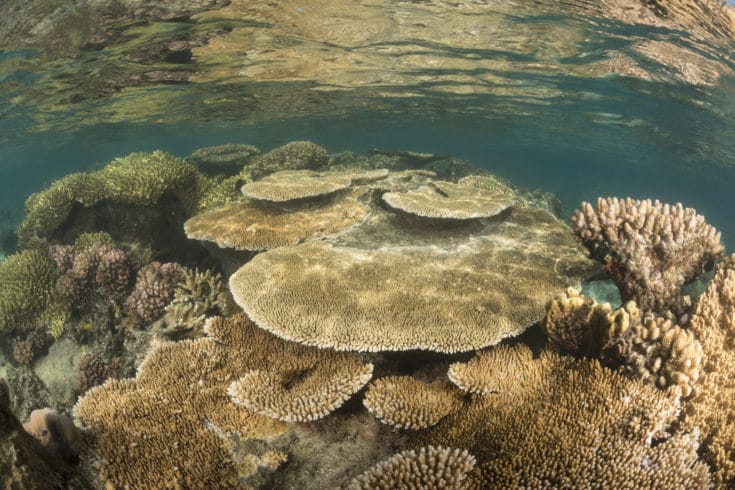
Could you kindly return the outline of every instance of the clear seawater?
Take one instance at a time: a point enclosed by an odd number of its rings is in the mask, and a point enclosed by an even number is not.
[[[58,60],[38,46],[0,46],[0,226],[13,227],[21,218],[24,198],[67,173],[93,168],[130,151],[162,149],[184,157],[196,148],[225,143],[252,143],[265,150],[291,140],[310,139],[333,151],[377,148],[451,154],[507,178],[521,186],[554,192],[562,201],[567,216],[583,201],[602,196],[650,197],[695,208],[720,230],[729,250],[735,245],[735,211],[731,197],[735,182],[735,86],[732,42],[701,40],[682,29],[628,23],[588,11],[595,2],[531,2],[518,7],[513,2],[450,4],[429,1],[423,12],[421,3],[400,2],[395,8],[377,3],[387,17],[435,27],[439,15],[453,16],[469,5],[473,10],[437,41],[409,30],[399,39],[349,36],[350,46],[340,45],[334,17],[326,18],[320,28],[294,34],[295,46],[304,35],[318,47],[305,49],[306,63],[325,62],[322,74],[318,66],[294,77],[277,71],[269,79],[229,76],[175,85],[159,83],[82,97],[78,104],[67,93],[77,84],[118,61],[120,54],[110,47],[77,49],[78,56]],[[637,47],[648,41],[665,42],[699,56],[703,63],[717,63],[719,73],[710,84],[689,84],[670,63],[682,55],[643,57]],[[327,64],[334,56],[352,52],[381,65],[367,68],[375,77],[339,75],[339,66]],[[615,51],[631,57],[650,74],[647,80],[599,68]],[[485,24],[490,28],[470,44],[457,29],[479,31]],[[203,70],[204,53],[185,66]],[[334,16],[349,10],[339,2],[334,2]],[[218,62],[245,63],[248,56]],[[376,55],[395,48],[395,58]],[[275,24],[253,28],[267,33]],[[280,36],[288,34],[288,27],[280,27]],[[252,62],[256,67],[274,60]],[[275,44],[287,41],[265,39]]]

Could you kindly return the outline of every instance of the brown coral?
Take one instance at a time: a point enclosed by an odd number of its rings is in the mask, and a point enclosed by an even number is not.
[[[135,286],[125,303],[130,323],[148,323],[154,321],[162,315],[166,306],[173,298],[176,286],[185,277],[185,269],[179,264],[174,262],[162,264],[156,261],[144,266],[138,271]]]
[[[316,420],[325,416],[332,412],[363,387],[371,379],[373,366],[369,363],[362,363],[358,359],[337,354],[324,359],[301,371],[281,373],[258,370],[251,370],[230,386],[228,392],[234,401],[262,415],[288,422],[300,422]]]
[[[670,311],[680,316],[686,312],[687,304],[681,292],[682,286],[694,280],[704,271],[706,266],[723,253],[724,248],[720,242],[720,233],[691,208],[684,208],[679,202],[673,206],[658,201],[610,198],[598,198],[596,211],[589,203],[583,202],[572,218],[573,228],[578,239],[592,257],[603,263],[620,290],[623,301],[634,300],[643,311],[652,311],[662,315]]]
[[[709,482],[708,468],[697,459],[697,432],[668,434],[680,411],[679,390],[675,388],[666,392],[603,367],[597,362],[564,357],[546,350],[535,360],[527,346],[493,348],[482,354],[482,361],[474,361],[475,378],[481,378],[482,391],[490,394],[472,396],[462,408],[453,412],[423,434],[422,444],[461,445],[477,457],[478,465],[471,475],[471,483],[478,488],[618,488],[625,487],[670,489],[706,488]]]
[[[254,199],[277,202],[308,198],[332,193],[350,186],[351,180],[350,176],[341,172],[319,172],[307,170],[284,170],[267,176],[257,181],[246,184],[241,189],[243,194]]]
[[[421,448],[418,452],[411,450],[404,451],[378,464],[363,474],[355,478],[348,487],[349,490],[391,489],[400,488],[433,489],[444,488],[461,490],[469,487],[465,477],[473,468],[476,462],[475,458],[465,450],[430,446]]]
[[[389,192],[382,195],[383,200],[393,208],[423,217],[453,219],[469,219],[495,216],[515,203],[514,199],[506,192],[494,192],[490,190],[466,185],[460,185],[442,181],[433,181],[416,190],[403,193],[397,192]]]
[[[690,322],[690,329],[701,341],[705,357],[700,381],[695,396],[687,403],[683,426],[689,430],[695,427],[701,428],[703,439],[703,457],[713,468],[714,480],[719,488],[731,488],[735,483],[735,374],[735,254],[723,261],[718,267],[715,275],[705,291],[699,298]]]
[[[251,201],[228,204],[196,216],[185,222],[184,228],[189,238],[214,242],[221,247],[255,251],[296,244],[307,239],[330,235],[362,221],[369,212],[369,208],[358,200],[364,192],[354,191],[317,205],[306,205],[295,209],[267,206]]]
[[[100,354],[85,354],[79,360],[76,367],[76,391],[80,396],[87,392],[90,388],[102,384],[107,378],[119,378],[121,369],[120,364],[120,359],[116,357],[106,361]]]
[[[607,303],[600,305],[592,298],[586,298],[577,290],[569,287],[565,293],[549,301],[546,307],[546,315],[541,323],[542,328],[551,342],[562,349],[575,353],[584,354],[598,355],[600,349],[599,340],[600,330],[608,330],[609,324],[608,316],[611,312],[611,307]]]
[[[450,384],[440,381],[429,383],[423,382],[408,376],[381,377],[369,385],[363,401],[368,410],[384,423],[400,428],[411,429],[421,429],[432,426],[453,410],[459,407],[459,394]]]
[[[431,241],[426,245],[386,246],[372,250],[345,246],[334,246],[322,241],[312,241],[291,247],[281,247],[258,255],[230,277],[230,288],[236,301],[259,326],[286,339],[321,347],[365,351],[423,349],[448,352],[476,349],[497,343],[505,337],[518,334],[543,316],[543,307],[549,296],[579,281],[579,277],[590,271],[589,264],[578,252],[565,227],[545,211],[533,208],[515,208],[505,220],[491,227],[487,234],[449,240],[441,245]]]

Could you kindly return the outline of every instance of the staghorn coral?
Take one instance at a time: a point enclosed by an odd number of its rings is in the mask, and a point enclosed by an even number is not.
[[[404,451],[378,464],[352,481],[347,488],[351,490],[387,489],[402,488],[431,489],[435,488],[462,489],[470,488],[466,479],[467,473],[472,470],[476,462],[475,458],[466,450],[429,446],[416,451],[412,450]]]
[[[203,272],[196,270],[186,270],[182,281],[176,285],[173,298],[166,307],[161,332],[168,335],[179,335],[183,334],[196,336],[200,334],[203,328],[206,318],[213,316],[226,314],[230,308],[231,300],[220,273],[214,274],[210,269]]]
[[[423,382],[409,376],[393,376],[381,378],[371,382],[365,394],[363,402],[367,409],[384,423],[395,427],[409,429],[423,429],[434,425],[445,416],[459,406],[459,394],[450,384],[440,381],[429,383]]]
[[[589,203],[583,202],[581,208],[576,210],[572,218],[572,225],[577,238],[591,257],[601,262],[617,285],[623,301],[634,300],[642,310],[664,315],[671,311],[677,316],[686,313],[687,303],[681,292],[682,286],[696,279],[710,263],[725,251],[720,241],[720,233],[691,208],[684,208],[679,202],[673,206],[658,201],[610,198],[598,198],[596,211]]]
[[[365,363],[354,357],[337,354],[315,362],[305,363],[304,369],[282,373],[258,370],[251,370],[229,387],[228,392],[233,401],[244,406],[257,413],[286,422],[300,422],[316,420],[329,414],[341,405],[368,382],[372,376],[373,364]]]
[[[138,270],[134,289],[125,301],[125,306],[131,323],[150,323],[162,315],[166,306],[173,298],[177,284],[184,278],[186,271],[180,264],[173,262],[163,264],[155,261]]]
[[[238,488],[238,461],[233,460],[228,440],[258,438],[262,439],[283,433],[287,427],[284,423],[255,413],[231,401],[227,394],[228,387],[246,372],[256,370],[280,373],[302,371],[306,363],[338,358],[346,355],[287,343],[259,329],[243,314],[227,318],[217,317],[207,320],[205,331],[207,336],[199,339],[165,343],[150,353],[139,367],[135,379],[108,380],[102,385],[92,388],[78,401],[73,414],[93,430],[92,449],[100,453],[102,479],[113,488],[163,488],[177,485],[190,488],[195,487]],[[320,365],[326,369],[331,365],[327,362]]]
[[[471,396],[460,409],[452,412],[433,427],[423,432],[419,444],[461,445],[477,457],[477,467],[470,475],[470,485],[476,488],[620,488],[625,487],[671,489],[707,488],[709,481],[708,467],[697,459],[698,431],[669,433],[681,409],[679,388],[663,391],[603,367],[598,362],[564,357],[545,349],[536,360],[527,346],[513,347],[501,346],[479,354],[480,360],[473,360],[464,368],[465,378],[478,380],[475,391],[489,394]]]
[[[52,301],[57,274],[54,265],[47,255],[35,250],[23,250],[7,257],[0,264],[0,331],[9,331],[15,329],[24,329],[35,326],[45,319],[48,308]]]
[[[453,219],[469,219],[495,216],[514,204],[515,200],[505,192],[496,192],[481,188],[441,181],[433,181],[426,185],[416,190],[403,193],[395,192],[390,192],[383,194],[382,198],[387,204],[396,209],[423,217]]]
[[[365,191],[356,190],[335,197],[324,203],[292,209],[286,209],[263,205],[252,201],[237,203],[232,203],[193,217],[185,222],[184,227],[188,238],[211,241],[222,247],[255,251],[296,244],[307,239],[330,235],[362,221],[368,215],[369,207],[359,201]]]
[[[453,352],[476,349],[497,343],[505,337],[516,335],[541,318],[547,298],[573,284],[589,272],[590,263],[579,254],[567,228],[546,212],[535,208],[517,207],[503,221],[490,227],[486,233],[459,238],[452,237],[444,243],[425,239],[432,234],[422,228],[420,238],[427,244],[416,243],[404,228],[389,230],[390,238],[408,236],[406,246],[384,246],[374,249],[332,245],[324,241],[309,241],[296,246],[278,248],[259,254],[230,277],[230,289],[236,302],[263,328],[286,339],[320,347],[364,351],[425,349],[443,352]],[[375,232],[365,237],[375,239]]]
[[[682,426],[686,430],[701,429],[703,444],[702,453],[704,461],[708,462],[713,470],[713,479],[717,488],[731,488],[735,483],[735,392],[735,255],[732,255],[719,264],[714,277],[703,294],[699,298],[690,321],[690,329],[700,340],[703,346],[704,360],[701,377],[694,397],[686,404]]]
[[[339,190],[347,188],[351,185],[351,179],[349,175],[341,172],[319,172],[307,170],[284,170],[269,175],[259,180],[245,184],[241,190],[244,195],[253,199],[277,202],[281,202],[314,197],[332,193]]]
[[[195,167],[178,158],[160,151],[149,153],[134,153],[122,158],[116,158],[104,168],[95,172],[70,174],[55,182],[47,189],[29,196],[26,202],[26,215],[18,230],[19,246],[26,248],[37,246],[49,238],[64,224],[73,206],[77,203],[88,208],[104,199],[114,203],[137,205],[152,205],[166,193],[176,196],[188,211],[196,210],[198,195],[196,191],[198,177]]]

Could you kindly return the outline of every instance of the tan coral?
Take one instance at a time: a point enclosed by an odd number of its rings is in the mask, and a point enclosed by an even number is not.
[[[701,429],[703,441],[703,459],[712,466],[716,488],[731,488],[735,483],[735,399],[735,254],[724,260],[718,267],[714,277],[703,294],[698,299],[695,310],[690,321],[690,329],[702,342],[704,358],[701,378],[694,397],[687,403],[683,425],[688,430],[697,427]]]
[[[708,488],[709,480],[708,467],[697,460],[697,431],[672,433],[672,424],[676,422],[681,408],[679,390],[674,388],[665,392],[601,366],[599,362],[565,357],[547,350],[535,359],[529,348],[519,345],[514,347],[499,347],[480,354],[482,361],[469,361],[490,374],[474,373],[485,378],[481,383],[487,395],[474,395],[461,407],[424,432],[418,443],[464,447],[478,458],[477,469],[470,474],[472,488],[618,488],[625,487],[670,489]]]
[[[466,450],[429,446],[421,448],[418,452],[411,450],[404,451],[376,465],[366,472],[354,479],[347,488],[351,490],[391,489],[398,488],[433,489],[443,488],[459,490],[469,488],[466,479],[466,474],[472,470],[476,462],[475,458]]]
[[[440,181],[433,181],[417,190],[403,193],[395,192],[385,193],[382,197],[385,202],[394,208],[409,213],[424,217],[454,219],[469,219],[495,216],[514,204],[515,200],[505,192],[496,192],[486,189]]]
[[[685,314],[688,304],[680,289],[701,274],[708,264],[723,253],[724,248],[720,241],[720,233],[692,208],[685,208],[679,203],[672,206],[658,201],[610,198],[597,198],[597,210],[584,201],[571,219],[576,236],[591,257],[603,263],[620,290],[622,301],[634,300],[643,311],[651,311],[664,316],[670,311],[677,315]]]
[[[595,349],[596,340],[593,335],[599,330],[601,323],[607,328],[608,322],[608,314],[612,312],[610,305],[606,303],[602,305],[598,304],[593,298],[586,298],[577,290],[569,287],[565,293],[549,301],[546,307],[546,315],[540,325],[551,342],[561,348],[574,353],[591,353],[598,354],[599,346]]]
[[[241,190],[244,195],[254,199],[267,201],[280,202],[313,197],[331,193],[349,187],[352,181],[349,174],[338,172],[319,172],[308,170],[283,170],[269,175],[259,180],[245,184]]]
[[[448,383],[439,381],[432,383],[423,382],[409,376],[392,376],[378,379],[372,382],[369,386],[363,401],[368,410],[384,423],[400,428],[411,429],[421,429],[435,425],[442,418],[459,406],[459,393]]]
[[[186,221],[184,228],[189,238],[214,242],[221,247],[255,251],[296,244],[308,239],[329,235],[359,223],[367,216],[370,208],[359,200],[365,191],[355,190],[323,203],[291,209],[263,205],[253,201],[231,203],[196,216]]]
[[[341,405],[368,382],[372,376],[373,364],[363,363],[356,358],[343,355],[337,355],[314,364],[303,371],[281,373],[258,370],[249,371],[241,378],[230,385],[228,392],[234,402],[244,406],[256,413],[287,422],[301,422],[317,420],[329,414]]]
[[[431,241],[427,245],[385,246],[374,250],[332,245],[323,241],[311,241],[292,247],[281,247],[258,255],[230,277],[230,289],[236,301],[259,326],[286,339],[320,347],[361,351],[427,349],[442,352],[453,352],[476,349],[495,344],[506,337],[518,334],[542,317],[547,298],[578,282],[579,278],[591,270],[590,263],[581,256],[564,226],[547,212],[533,208],[514,208],[507,218],[491,227],[491,233],[458,240],[452,237],[442,247]]]

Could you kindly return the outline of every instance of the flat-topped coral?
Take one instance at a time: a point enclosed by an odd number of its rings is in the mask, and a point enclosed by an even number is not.
[[[398,488],[425,489],[443,488],[460,490],[470,488],[466,480],[467,474],[475,467],[476,459],[466,450],[430,446],[420,448],[417,452],[413,450],[404,451],[378,464],[363,474],[354,479],[347,488],[351,490],[392,489]]]
[[[448,375],[450,381],[463,391],[475,394],[487,394],[513,390],[516,393],[536,390],[541,381],[537,366],[532,362],[533,358],[532,353],[529,349],[522,349],[501,345],[488,350],[477,353],[470,361],[453,363],[449,368]]]
[[[686,405],[683,426],[688,431],[696,427],[702,430],[703,459],[712,466],[717,488],[731,488],[735,483],[735,394],[735,298],[735,255],[726,258],[717,268],[715,275],[705,291],[698,299],[695,310],[690,321],[690,329],[701,341],[704,353],[704,360],[701,377],[695,395]]]
[[[193,164],[202,172],[206,174],[213,175],[221,174],[228,175],[233,175],[238,173],[246,163],[253,159],[261,153],[257,147],[251,145],[241,144],[226,144],[216,146],[200,148],[193,152],[187,159],[188,162]]]
[[[408,376],[391,376],[377,379],[370,384],[364,398],[363,402],[367,409],[384,423],[400,428],[411,429],[421,429],[432,426],[453,410],[459,407],[459,392],[451,384],[441,381],[427,383]]]
[[[494,192],[483,188],[454,184],[450,182],[434,181],[416,190],[403,193],[395,192],[389,192],[382,195],[383,200],[392,207],[418,216],[434,218],[461,219],[469,219],[495,216],[514,204],[515,200],[505,192]]]
[[[653,311],[662,315],[670,311],[677,315],[685,314],[687,305],[681,293],[682,286],[696,279],[710,263],[725,251],[720,241],[720,233],[692,208],[684,208],[679,202],[673,206],[658,201],[610,198],[598,198],[596,211],[589,203],[584,202],[571,219],[575,234],[590,256],[601,262],[617,285],[623,301],[634,300],[643,311]]]
[[[140,366],[135,379],[111,380],[91,389],[79,400],[74,410],[75,415],[93,430],[92,447],[101,457],[101,478],[109,485],[116,488],[166,487],[179,486],[191,488],[210,486],[218,488],[239,488],[237,466],[229,449],[226,436],[238,436],[242,438],[265,437],[281,433],[286,429],[283,423],[264,417],[231,402],[227,394],[227,386],[242,375],[242,371],[251,368],[266,369],[277,362],[281,341],[276,341],[269,350],[263,345],[265,334],[242,316],[226,320],[219,318],[207,330],[211,337],[167,343],[152,351]]]
[[[262,415],[288,422],[300,422],[316,420],[329,414],[341,405],[368,382],[372,376],[373,364],[364,363],[355,357],[337,354],[317,362],[305,363],[304,369],[294,372],[277,373],[271,371],[251,370],[230,386],[228,392],[234,401]]]
[[[14,329],[24,329],[36,325],[44,314],[52,299],[57,274],[54,265],[48,256],[38,250],[25,250],[9,256],[0,263],[0,331],[8,331]]]
[[[18,236],[20,247],[31,247],[40,240],[48,238],[63,225],[75,203],[90,207],[104,199],[117,203],[136,205],[150,205],[159,200],[164,193],[169,193],[177,197],[186,208],[193,211],[196,207],[198,175],[194,166],[186,163],[180,159],[161,151],[155,151],[151,153],[133,153],[127,156],[115,159],[103,169],[94,172],[71,174],[53,183],[48,189],[31,195],[26,202],[26,215],[18,230]]]
[[[678,388],[663,391],[603,367],[598,362],[564,357],[545,349],[536,360],[526,346],[492,349],[481,354],[484,359],[467,368],[476,371],[471,378],[482,379],[482,392],[491,394],[471,396],[464,406],[443,418],[437,425],[426,430],[419,443],[465,448],[477,458],[477,467],[470,475],[470,484],[475,488],[620,488],[625,487],[670,489],[708,488],[709,482],[708,467],[697,459],[697,431],[670,433],[681,408]]]
[[[441,247],[429,240],[428,245],[382,247],[374,250],[332,245],[323,241],[313,241],[290,247],[282,247],[259,254],[230,277],[230,288],[236,301],[260,327],[286,339],[321,347],[362,351],[425,349],[443,352],[467,351],[498,343],[503,338],[517,334],[541,318],[548,298],[576,283],[591,270],[590,263],[578,251],[566,227],[546,211],[518,206],[485,233],[448,241]]]
[[[281,202],[318,196],[331,193],[349,187],[351,183],[350,175],[340,172],[319,172],[307,170],[284,170],[269,175],[259,180],[245,184],[241,190],[244,195],[254,199],[277,202]]]
[[[252,201],[228,204],[196,216],[185,221],[184,228],[189,238],[214,242],[221,247],[255,251],[296,244],[307,239],[329,235],[359,223],[367,216],[370,208],[359,200],[364,191],[355,190],[339,196],[321,205],[309,205],[296,209],[268,206]]]

